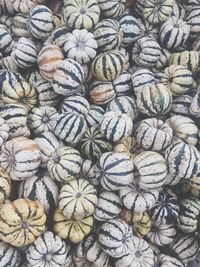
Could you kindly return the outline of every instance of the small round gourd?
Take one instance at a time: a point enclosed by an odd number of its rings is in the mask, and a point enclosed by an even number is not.
[[[118,258],[121,257],[126,254],[126,253],[129,249],[130,243],[133,236],[131,227],[123,221],[120,219],[113,219],[103,224],[102,225],[99,230],[98,239],[102,249],[110,256],[114,258]]]
[[[112,82],[112,83],[114,87],[115,92],[118,97],[122,96],[126,96],[132,94],[133,90],[132,80],[131,78],[131,74],[129,72],[125,71],[123,71],[123,72],[118,78],[113,81]]]
[[[0,27],[0,52],[4,54],[6,54],[10,53],[12,49],[14,44],[13,41],[11,34],[10,34],[8,29],[6,28],[8,27]]]
[[[35,0],[37,1],[29,0],[25,0],[21,1],[17,0],[13,0],[11,1],[13,6],[14,10],[21,13],[26,14],[30,11],[30,9],[37,5],[41,5],[45,3],[45,0]]]
[[[80,178],[83,179],[88,180],[89,183],[95,186],[99,185],[99,181],[96,179],[95,170],[96,165],[95,164],[94,165],[92,161],[88,159],[84,159],[82,163],[81,168],[79,175]]]
[[[171,107],[171,111],[170,113],[174,115],[178,115],[189,116],[189,109],[192,102],[192,97],[187,95],[179,95],[181,96],[177,96],[173,98],[172,106]]]
[[[9,175],[11,179],[16,180],[23,180],[34,175],[37,171],[40,164],[41,158],[40,150],[39,149],[38,145],[34,141],[24,137],[19,137],[8,141],[4,144],[3,145],[1,149],[0,161],[0,165]]]
[[[8,267],[6,266],[13,267],[19,267],[20,265],[20,254],[16,247],[10,245],[7,243],[3,241],[0,241],[0,252],[1,266],[4,267]]]
[[[80,86],[82,85],[85,79],[85,75],[84,71],[82,67],[79,63],[72,59],[66,58],[68,59],[63,60],[58,66],[58,67],[53,76],[53,78],[52,85],[54,90],[57,94],[66,95],[72,95],[78,91]]]
[[[2,0],[1,3],[1,11],[4,13],[9,15],[13,15],[15,11],[13,5],[13,1],[11,0]]]
[[[121,201],[119,197],[116,193],[107,191],[103,191],[99,194],[98,198],[94,214],[94,218],[99,221],[107,221],[116,218],[119,214],[121,210]]]
[[[118,190],[126,186],[131,183],[134,178],[133,169],[134,171],[134,166],[130,156],[125,153],[105,152],[107,153],[102,154],[99,160],[96,165],[96,169],[95,171],[97,180],[99,180],[102,186],[105,190],[111,191]]]
[[[159,116],[167,114],[170,110],[172,103],[172,97],[171,93],[167,88],[167,87],[160,83],[158,84],[152,85],[144,87],[144,89],[138,93],[137,98],[137,106],[140,112],[141,112],[146,115],[151,116]]]
[[[190,105],[189,109],[189,113],[196,118],[199,118],[200,117],[199,112],[200,114],[200,110],[199,99],[198,101],[200,94],[199,92],[197,92],[192,99],[191,105]]]
[[[94,76],[101,81],[111,81],[119,77],[123,70],[124,66],[124,58],[122,54],[122,53],[117,50],[112,50],[112,51],[101,53],[95,57],[92,63],[91,69]]]
[[[91,232],[93,224],[93,217],[91,216],[85,218],[80,220],[76,220],[68,219],[63,215],[62,211],[58,208],[55,211],[54,216],[53,218],[55,223],[54,226],[54,230],[55,234],[56,234],[63,239],[68,239],[73,243],[78,243],[87,235]]]
[[[195,38],[199,36],[199,31],[200,33],[199,26],[200,13],[200,9],[199,4],[197,7],[193,7],[186,15],[185,20],[190,27],[190,34],[191,38]]]
[[[26,25],[26,21],[27,19],[25,14],[19,13],[17,14],[13,17],[13,18],[11,26],[12,31],[15,35],[19,37],[23,37],[30,38],[31,36],[30,32],[28,30]]]
[[[91,105],[88,113],[86,117],[86,120],[89,126],[94,126],[99,125],[100,122],[103,118],[104,113],[105,115],[105,110],[101,107],[97,105]]]
[[[10,126],[9,128],[8,123],[4,120],[5,119],[1,117],[0,120],[0,147],[2,146],[4,142],[8,139],[9,135]],[[0,113],[1,115],[3,114],[1,113]]]
[[[172,142],[173,134],[173,129],[161,120],[154,118],[148,118],[150,119],[146,119],[141,122],[136,130],[136,138],[138,145],[144,148],[145,149],[156,151],[162,151],[166,149]]]
[[[162,267],[169,267],[167,266],[174,267],[184,267],[183,263],[179,260],[177,258],[173,257],[163,254],[158,254],[158,259],[159,265],[160,263]]]
[[[62,105],[62,110],[61,108],[62,113],[65,112],[73,112],[78,114],[82,114],[83,116],[87,117],[88,114],[90,109],[90,105],[86,98],[80,95],[76,94],[74,94],[74,95],[66,97],[63,102]]]
[[[85,29],[80,30],[76,29],[71,33],[67,33],[65,39],[64,47],[63,49],[67,57],[73,59],[77,62],[81,64],[85,64],[89,62],[96,56],[98,45],[94,35]]]
[[[102,134],[106,137],[106,139],[112,142],[114,142],[119,141],[132,135],[133,126],[132,119],[125,113],[110,111],[109,111],[105,113],[101,122],[100,123],[100,130]]]
[[[104,17],[108,18],[112,18],[113,19],[121,17],[125,9],[125,0],[116,0],[109,2],[105,0],[98,0],[98,2],[101,12],[102,13]]]
[[[43,233],[45,229],[46,216],[43,207],[36,201],[32,201],[28,199],[18,199],[14,201],[3,205],[0,212],[0,234],[1,240],[17,247],[21,247],[33,243],[36,237],[37,237]]]
[[[2,167],[1,169],[0,167],[0,205],[4,204],[7,199],[9,198],[11,191],[11,181],[9,176]]]

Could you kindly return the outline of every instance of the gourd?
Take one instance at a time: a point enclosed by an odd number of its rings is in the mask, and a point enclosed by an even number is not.
[[[192,7],[192,8],[186,15],[185,19],[187,23],[190,27],[190,34],[191,38],[195,38],[199,36],[199,31],[200,33],[199,26],[200,10],[199,6],[195,7]]]
[[[181,194],[183,194],[185,196],[200,198],[200,177],[194,177],[190,179],[183,179],[180,184],[180,190]]]
[[[0,252],[1,266],[4,267],[8,267],[6,266],[13,267],[19,267],[20,265],[20,254],[18,250],[14,247],[3,241],[0,241]]]
[[[120,18],[123,13],[125,9],[125,0],[118,0],[120,1],[115,0],[111,2],[109,2],[105,0],[98,0],[98,3],[101,11],[104,17],[113,18]]]
[[[144,151],[140,148],[139,148],[136,142],[136,141],[135,137],[129,137],[127,138],[126,138],[116,143],[116,145],[115,145],[113,150],[115,151],[113,152],[123,153],[127,153],[132,159],[138,154],[142,151]]]
[[[0,119],[0,147],[2,146],[4,142],[8,139],[9,135],[9,131],[10,129],[8,125],[2,117]]]
[[[44,0],[35,0],[37,1],[29,0],[23,0],[21,1],[17,0],[13,0],[11,1],[14,9],[18,12],[20,12],[24,14],[27,14],[31,8],[37,5],[40,5],[44,3],[46,1]]]
[[[8,28],[6,27],[2,27],[1,25],[0,30],[0,52],[4,54],[10,53],[12,49],[14,44],[12,38],[11,33],[10,35]]]
[[[173,100],[171,108],[171,114],[176,115],[184,115],[188,116],[189,114],[189,108],[192,102],[192,97],[187,95],[179,95],[181,96],[177,96],[173,98]]]
[[[159,254],[158,256],[158,260],[159,264],[161,264],[162,267],[169,267],[167,266],[174,267],[184,267],[183,263],[179,260],[176,258],[163,254]]]
[[[126,62],[125,60],[125,65],[124,70],[120,76],[113,81],[112,82],[115,92],[117,96],[123,96],[130,95],[133,91],[133,87],[132,82],[131,75],[130,73],[126,71]],[[125,59],[126,61],[126,56]]]
[[[99,181],[96,179],[95,170],[96,165],[95,164],[94,165],[92,161],[88,159],[84,159],[82,162],[81,167],[80,174],[79,172],[79,177],[82,179],[88,180],[90,184],[94,185],[95,186],[99,185]]]
[[[11,25],[10,24],[13,33],[17,36],[19,37],[23,37],[30,38],[31,36],[31,35],[27,28],[26,23],[26,15],[22,13],[17,13],[19,14],[16,14],[13,18]]]
[[[86,118],[86,120],[89,126],[97,126],[103,118],[104,113],[105,115],[105,110],[101,107],[97,105],[91,105],[87,115]]]
[[[11,181],[9,175],[3,170],[5,169],[0,168],[0,205],[1,205],[9,198],[11,191]]]

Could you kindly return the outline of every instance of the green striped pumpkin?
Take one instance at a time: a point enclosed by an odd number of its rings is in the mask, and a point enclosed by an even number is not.
[[[100,8],[102,15],[107,18],[120,18],[123,13],[125,9],[125,0],[115,0],[111,1],[103,0],[98,0],[98,4]]]
[[[20,265],[20,253],[17,249],[16,247],[12,246],[7,243],[3,241],[0,241],[0,252],[1,266],[4,267],[19,267]]]
[[[198,2],[198,6],[192,8],[186,15],[185,20],[190,27],[190,34],[191,38],[195,38],[199,37],[200,29],[199,31],[200,22],[199,24],[200,12],[200,7]]]
[[[11,181],[9,176],[3,168],[0,168],[0,205],[1,205],[9,198],[11,191]]]
[[[0,121],[0,147],[2,146],[4,142],[8,139],[9,135],[9,131],[10,129],[7,122],[5,122],[5,121],[1,116]]]
[[[162,265],[160,266],[167,267],[167,266],[174,267],[184,267],[183,263],[181,261],[174,257],[168,256],[170,255],[162,254],[158,254],[157,259],[158,259],[158,263]]]

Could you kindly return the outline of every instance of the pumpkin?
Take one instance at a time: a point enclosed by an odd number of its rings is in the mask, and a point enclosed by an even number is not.
[[[154,38],[150,37],[143,37],[139,39],[138,39],[136,43],[134,45],[132,51],[132,58],[133,62],[142,67],[152,67],[156,64],[160,57],[161,52],[161,48],[157,41]]]
[[[168,49],[174,49],[180,46],[180,45],[184,45],[189,37],[190,33],[190,27],[186,22],[181,19],[180,19],[175,16],[171,16],[173,17],[168,18],[166,22],[161,26],[159,35],[160,43],[162,46]]]
[[[188,116],[189,114],[189,109],[192,102],[192,97],[187,95],[179,95],[181,96],[177,96],[173,98],[173,100],[171,108],[171,113],[174,115],[184,115]]]
[[[81,171],[80,169],[79,177],[82,179],[88,180],[89,183],[95,186],[98,185],[99,185],[99,182],[96,178],[95,171],[95,166],[96,166],[91,160],[87,159],[83,159],[81,166]]]
[[[113,219],[108,222],[102,224],[99,230],[98,239],[102,249],[110,256],[114,258],[118,258],[121,257],[126,254],[126,253],[129,249],[130,244],[133,236],[131,227],[123,221],[120,219]]]
[[[63,49],[67,57],[73,59],[77,62],[81,64],[85,64],[89,62],[96,56],[98,45],[94,35],[86,30],[87,29],[81,29],[83,30],[74,29],[72,33],[68,33],[66,34],[64,47]]]
[[[139,155],[134,158],[134,163],[139,175],[138,180],[139,178],[139,187],[146,190],[158,188],[164,185],[166,177],[168,172],[167,167],[165,160],[159,153],[151,151],[146,151],[139,154]]]
[[[67,238],[73,243],[79,243],[84,237],[90,233],[92,228],[93,222],[93,217],[91,216],[85,218],[80,220],[76,220],[68,219],[63,215],[62,211],[58,208],[55,210],[54,217],[54,223],[55,221],[54,227],[54,231],[57,235],[63,239],[67,239]]]
[[[62,140],[69,143],[77,143],[79,142],[86,131],[87,129],[87,124],[84,118],[81,114],[77,114],[72,112],[67,112],[69,113],[65,113],[59,114],[59,115],[55,123],[54,128],[53,130],[56,136]]]
[[[10,129],[7,122],[5,122],[5,121],[1,116],[0,121],[0,147],[2,146],[4,142],[8,139],[9,135],[9,131]],[[1,115],[3,114],[1,113],[0,113]]]
[[[37,238],[34,242],[34,243],[29,246],[26,253],[26,259],[29,267],[30,266],[39,266],[44,267],[48,265],[51,266],[67,266],[64,264],[67,264],[70,260],[72,264],[72,261],[70,249],[70,246],[65,243],[61,238],[50,231],[47,231]]]
[[[73,29],[84,29],[89,30],[91,29],[98,23],[100,14],[100,10],[99,5],[98,5],[96,0],[78,0],[75,2],[72,0],[64,0],[64,9],[63,11],[64,19],[68,26]]]
[[[3,170],[5,169],[0,168],[0,205],[1,205],[9,198],[11,191],[11,181],[9,175]]]
[[[111,2],[109,2],[105,0],[98,0],[98,4],[100,8],[101,12],[104,17],[113,18],[120,18],[123,13],[125,9],[124,3],[125,5],[125,0],[114,0]]]
[[[32,176],[30,179],[20,182],[18,189],[18,197],[21,198],[27,198],[34,201],[34,200],[38,200],[40,203],[44,208],[46,214],[50,213],[51,214],[54,210],[57,204],[57,202],[59,191],[57,186],[55,182],[48,176],[44,175],[45,176]]]
[[[94,59],[92,63],[91,69],[94,76],[101,81],[111,81],[119,77],[123,70],[124,66],[124,58],[121,52],[117,50],[113,50],[108,52],[98,54]]]
[[[71,95],[77,92],[80,86],[81,86],[85,79],[85,74],[83,69],[81,65],[72,59],[65,59],[59,64],[57,69],[54,74],[53,77],[52,85],[54,90],[57,94],[66,95]]]
[[[186,11],[182,4],[184,3],[180,3],[177,1],[175,1],[173,5],[173,10],[171,16],[174,16],[180,19],[184,19],[186,12]]]
[[[117,49],[119,48],[122,42],[123,33],[119,23],[117,20],[111,19],[106,19],[102,20],[98,23],[97,24],[93,30],[93,33],[99,49],[102,51],[107,51]]]
[[[137,236],[138,237],[143,237],[147,235],[151,228],[151,220],[149,215],[148,212],[143,212],[137,213],[130,211],[132,210],[125,209],[121,211],[120,216],[121,219],[131,226],[132,230],[133,230],[133,234]]]
[[[17,36],[19,37],[23,37],[30,38],[31,36],[31,35],[27,28],[26,23],[26,15],[22,13],[19,13],[14,16],[12,21],[12,25],[10,25],[13,33]]]
[[[124,72],[127,72],[130,66],[130,60],[129,62],[130,58],[130,54],[128,50],[121,46],[119,49],[119,51],[123,54],[124,58]]]
[[[19,267],[20,265],[20,254],[18,250],[14,247],[10,245],[9,244],[2,241],[0,241],[0,252],[1,266],[4,267]]]
[[[24,14],[27,14],[31,8],[37,5],[40,5],[44,3],[46,1],[44,0],[33,0],[35,1],[31,0],[12,0],[12,4],[14,9],[18,12],[20,12]]]
[[[169,59],[171,55],[170,51],[168,49],[162,48],[161,51],[160,57],[158,61],[156,63],[154,67],[156,72],[158,72],[159,69],[160,71],[164,69],[168,66]]]
[[[151,116],[158,116],[167,114],[170,110],[172,103],[172,97],[171,93],[167,88],[167,87],[160,83],[158,84],[152,85],[144,87],[144,89],[138,93],[137,98],[137,106],[140,112],[141,112],[146,115]]]
[[[49,131],[43,133],[33,140],[37,143],[37,144],[40,150],[41,158],[41,167],[46,167],[48,159],[50,158],[51,154],[55,152],[57,148],[61,147],[62,146],[62,142],[51,132]]]
[[[37,63],[39,70],[40,73],[43,78],[48,81],[51,82],[53,78],[53,76],[58,67],[58,66],[64,59],[64,57],[60,48],[56,45],[46,45],[48,46],[43,46],[43,47],[40,51],[37,58]]]
[[[193,79],[192,74],[187,67],[179,65],[171,65],[165,69],[164,73],[161,78],[161,83],[165,85],[171,91],[173,95],[181,95],[190,91],[193,87]]]
[[[188,144],[195,145],[198,143],[198,128],[193,120],[185,116],[179,115],[174,115],[165,122],[173,129],[174,135],[175,137],[179,138]]]
[[[0,30],[0,52],[4,54],[6,54],[10,53],[12,49],[14,44],[13,41],[11,34],[10,35],[8,28],[6,27],[2,27],[1,25]]]
[[[195,38],[199,36],[199,31],[200,33],[199,26],[200,11],[199,2],[198,5],[199,6],[193,7],[192,8],[186,15],[185,20],[190,27],[190,34],[191,38]]]
[[[86,265],[87,266],[95,267],[93,263],[89,262],[86,257],[86,250],[87,250],[89,246],[92,241],[91,240],[91,235],[89,235],[89,236],[82,240],[76,247],[73,254],[73,260],[76,267],[82,267]]]
[[[169,267],[167,266],[174,267],[184,267],[183,263],[179,260],[176,258],[163,254],[158,254],[158,259],[159,265],[160,263],[162,267]]]
[[[82,160],[79,151],[71,147],[66,146],[62,146],[57,148],[51,153],[51,154],[48,159],[47,164],[47,168],[50,175],[53,180],[60,182],[67,182],[75,178],[79,173],[81,168]]]
[[[200,2],[198,1],[200,0],[190,0],[186,1],[188,0],[183,0],[182,3],[185,10],[188,11],[192,10],[194,8],[199,7]]]
[[[133,90],[132,80],[131,78],[131,74],[129,72],[125,71],[123,71],[121,75],[117,78],[114,80],[112,82],[115,92],[118,97],[121,96],[126,96],[132,94]]]
[[[149,22],[153,24],[157,24],[162,22],[166,20],[171,14],[173,9],[173,5],[174,1],[172,0],[166,0],[162,1],[158,0],[147,0],[146,2],[145,0],[144,6],[143,15],[145,19]]]
[[[102,154],[98,162],[97,162],[95,171],[97,180],[99,180],[102,186],[105,190],[111,191],[118,190],[126,186],[132,182],[134,178],[134,166],[130,156],[125,153],[107,152],[103,154]]]
[[[199,92],[197,92],[194,96],[191,101],[191,103],[189,107],[189,114],[195,117],[195,118],[199,118],[200,117],[199,112],[200,114],[199,109],[200,108],[199,105],[198,101],[199,97]]]
[[[3,145],[1,149],[0,160],[0,165],[9,175],[11,179],[16,180],[23,180],[34,175],[37,171],[40,164],[40,158],[41,156],[40,151],[38,145],[34,141],[24,137],[19,137],[8,141]]]
[[[109,111],[105,113],[101,122],[100,123],[100,130],[102,134],[106,137],[106,139],[112,142],[120,141],[121,140],[130,136],[132,132],[133,128],[133,126],[132,119],[125,113],[117,112],[113,111]]]
[[[2,0],[0,5],[3,13],[11,15],[13,15],[15,11],[12,3],[14,1],[12,0]]]
[[[21,37],[13,48],[12,51],[11,56],[17,66],[24,69],[26,68],[33,67],[37,60],[37,47],[35,43],[29,39],[24,37]]]
[[[51,34],[51,39],[53,44],[56,45],[61,48],[62,52],[64,47],[66,35],[68,33],[68,29],[67,25],[60,25],[62,26],[58,26],[55,28],[54,29]]]
[[[46,216],[43,207],[36,201],[32,201],[28,199],[18,199],[14,201],[3,205],[0,212],[0,234],[1,240],[17,247],[21,247],[33,243],[36,237],[37,237],[43,233],[45,229]]]
[[[125,187],[119,190],[119,194],[122,202],[124,206],[128,209],[132,210],[132,211],[137,213],[142,212],[144,212],[153,207],[157,201],[159,197],[159,194],[161,190],[161,188],[157,188],[149,190],[144,190],[139,187],[135,180],[132,183]]]
[[[1,65],[3,69],[6,69],[10,71],[14,71],[16,72],[18,71],[18,67],[15,63],[11,56],[6,56],[2,58],[1,61]]]
[[[139,146],[144,148],[145,149],[156,151],[162,151],[166,149],[172,142],[173,134],[173,129],[161,120],[154,118],[150,118],[142,121],[139,125],[136,130],[136,140]]]
[[[97,202],[94,214],[94,218],[99,221],[107,221],[116,218],[119,214],[121,210],[121,201],[119,197],[116,193],[107,191],[103,190],[105,191],[100,192]]]
[[[98,125],[103,118],[104,113],[105,115],[105,110],[101,107],[97,105],[91,105],[87,115],[86,118],[86,120],[89,126],[94,126]]]
[[[183,194],[185,196],[200,198],[200,177],[194,177],[190,179],[185,180],[187,179],[185,179],[181,180],[180,187],[179,187],[181,194]]]
[[[27,27],[30,32],[33,36],[34,37],[40,39],[44,39],[48,37],[51,33],[53,29],[53,15],[50,9],[47,7],[43,5],[39,5],[30,9],[27,20]]]

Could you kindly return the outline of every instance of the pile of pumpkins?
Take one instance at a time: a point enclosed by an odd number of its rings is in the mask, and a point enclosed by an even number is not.
[[[0,0],[0,86],[1,90],[0,105],[0,267],[184,267],[197,259],[200,248],[199,230],[200,210],[200,78],[200,0],[137,0],[133,1],[119,0],[58,0],[54,1],[40,0]]]

